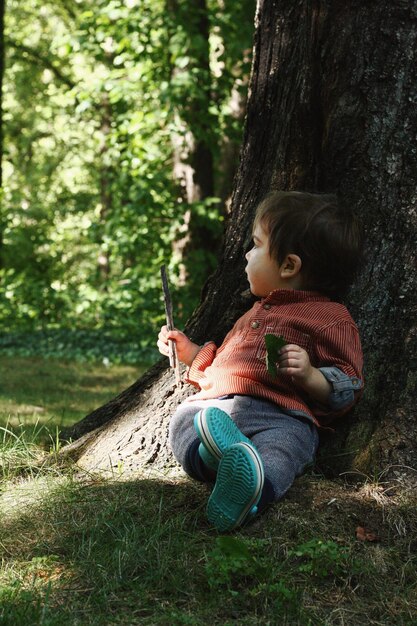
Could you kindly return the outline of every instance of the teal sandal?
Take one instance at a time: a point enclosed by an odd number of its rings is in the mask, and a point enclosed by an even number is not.
[[[249,439],[243,435],[229,415],[225,412],[215,407],[209,407],[198,412],[194,418],[194,425],[201,443],[199,447],[199,453],[201,458],[206,465],[213,470],[217,470],[219,463],[227,449],[239,442],[251,443]]]
[[[209,521],[219,532],[226,532],[231,531],[253,518],[256,514],[264,483],[264,471],[262,461],[258,453],[252,444],[244,442],[239,442],[231,446],[224,454],[220,462],[214,488],[207,505],[207,516]]]

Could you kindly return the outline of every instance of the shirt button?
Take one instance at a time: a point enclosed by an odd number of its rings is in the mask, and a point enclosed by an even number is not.
[[[270,310],[272,305],[268,304],[264,304],[263,307],[266,310]]]
[[[253,321],[251,324],[251,328],[254,329],[255,329],[259,328],[260,324],[258,321]]]

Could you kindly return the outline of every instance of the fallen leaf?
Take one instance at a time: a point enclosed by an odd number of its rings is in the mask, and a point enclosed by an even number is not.
[[[380,541],[380,537],[374,533],[374,532],[367,528],[366,527],[358,526],[356,529],[356,538],[361,541],[374,542],[378,542]]]

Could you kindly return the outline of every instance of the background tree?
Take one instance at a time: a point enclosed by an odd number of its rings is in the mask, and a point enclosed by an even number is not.
[[[254,0],[234,0],[226,4],[215,0],[198,3],[182,3],[168,11],[166,0],[83,0],[79,2],[27,0],[9,0],[6,34],[7,58],[5,113],[5,235],[3,281],[6,288],[0,294],[0,325],[5,331],[62,328],[90,329],[128,338],[143,360],[155,355],[152,336],[162,319],[160,310],[159,265],[169,262],[174,291],[181,289],[179,319],[185,320],[194,308],[202,282],[217,262],[213,242],[219,239],[223,218],[217,198],[225,138],[236,147],[242,134],[229,104],[237,91],[240,95],[249,71],[248,49],[251,43]],[[185,195],[174,172],[178,163],[192,171],[192,193]],[[190,250],[175,257],[171,252],[183,237],[185,228]],[[187,137],[192,137],[193,149],[183,155],[173,145],[175,138],[184,146]],[[180,276],[185,260],[195,267],[184,286]],[[238,159],[228,159],[234,172]],[[193,235],[204,227],[205,238]],[[226,194],[231,192],[231,179],[229,175]],[[239,16],[239,25],[233,24],[233,15]]]
[[[205,286],[202,302],[187,325],[187,331],[197,343],[209,337],[220,341],[235,318],[250,306],[240,295],[247,285],[244,276],[244,253],[250,242],[252,220],[256,205],[270,188],[338,192],[343,202],[352,206],[361,214],[367,233],[366,261],[347,302],[361,329],[366,361],[366,394],[355,415],[343,419],[337,435],[329,437],[321,463],[326,470],[356,469],[366,472],[383,471],[401,475],[417,467],[417,425],[415,403],[415,373],[412,366],[416,340],[413,312],[416,292],[415,270],[416,212],[415,180],[417,153],[415,148],[416,108],[416,33],[417,5],[415,0],[386,2],[314,2],[286,0],[258,1],[256,21],[254,57],[244,141],[219,268]],[[89,468],[116,466],[122,459],[126,469],[141,465],[166,466],[172,462],[166,441],[168,419],[174,407],[190,390],[174,390],[172,374],[161,361],[128,390],[75,426],[73,435],[81,438],[67,450],[78,456],[81,463]]]
[[[184,2],[169,0],[167,6],[170,23],[170,37],[172,72],[170,96],[179,132],[173,136],[174,146],[174,177],[180,184],[184,210],[183,219],[179,229],[179,235],[173,243],[173,257],[179,261],[180,271],[180,284],[190,286],[196,303],[200,293],[201,285],[207,277],[206,268],[212,266],[213,253],[219,249],[220,232],[210,221],[210,209],[218,208],[221,217],[225,216],[226,210],[225,201],[231,191],[233,178],[237,165],[237,156],[232,149],[224,150],[227,140],[235,146],[241,143],[241,123],[236,142],[236,130],[232,126],[233,121],[243,122],[244,107],[239,105],[248,72],[248,55],[244,48],[251,43],[253,27],[252,22],[253,2],[246,0],[226,6],[204,0]],[[234,117],[226,113],[227,107],[231,107],[232,102],[240,114]],[[184,99],[184,88],[188,95]]]

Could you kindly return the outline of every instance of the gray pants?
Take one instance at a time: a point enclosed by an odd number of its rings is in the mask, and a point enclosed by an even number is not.
[[[216,406],[230,415],[242,433],[251,440],[262,458],[266,478],[272,487],[274,493],[273,500],[280,500],[292,484],[296,476],[301,475],[305,467],[313,462],[318,445],[318,434],[315,425],[307,419],[300,419],[287,415],[279,406],[255,397],[237,395],[230,398],[185,402],[180,405],[172,417],[170,425],[169,440],[174,456],[184,469],[190,473],[188,460],[190,451],[197,445],[198,439],[193,423],[194,415],[201,409]]]

